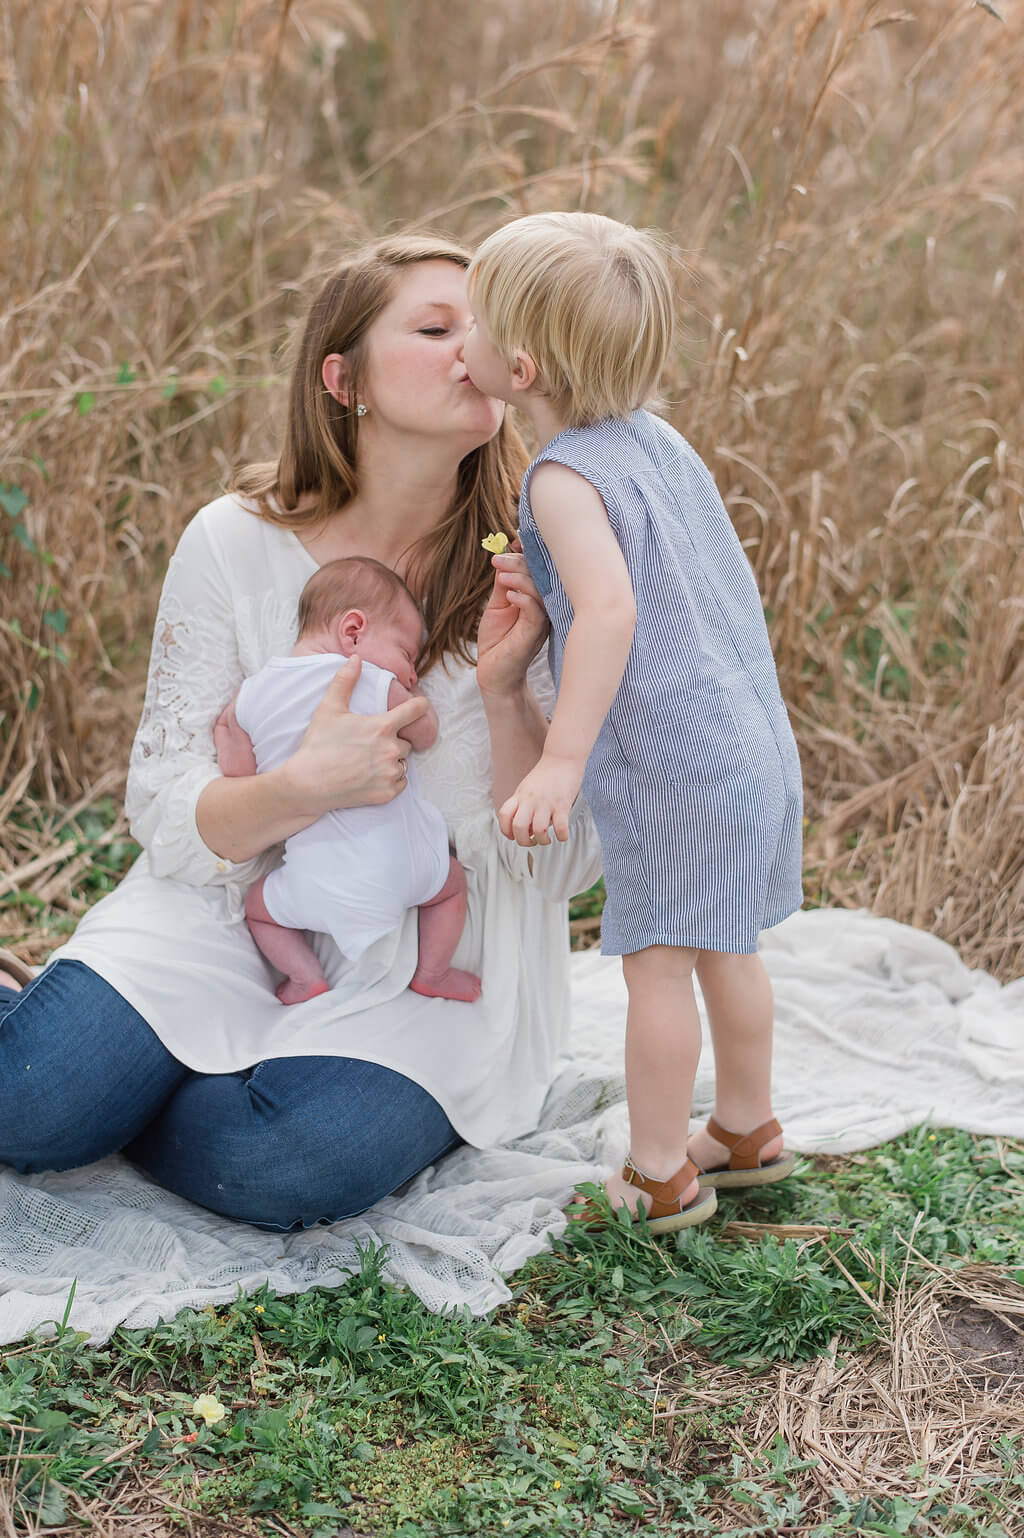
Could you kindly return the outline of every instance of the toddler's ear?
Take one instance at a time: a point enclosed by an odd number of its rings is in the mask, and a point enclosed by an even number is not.
[[[528,353],[520,349],[515,352],[511,372],[511,380],[513,389],[524,393],[532,388],[537,379],[538,371],[534,360]]]

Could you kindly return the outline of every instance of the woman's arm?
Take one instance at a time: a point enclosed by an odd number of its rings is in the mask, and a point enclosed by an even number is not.
[[[407,752],[397,732],[421,715],[425,705],[414,699],[381,717],[353,716],[346,708],[358,669],[333,681],[295,756],[271,775],[224,779],[217,766],[213,724],[242,681],[230,572],[210,525],[217,503],[189,523],[169,564],[156,621],[146,700],[132,751],[125,804],[133,834],[147,852],[153,873],[197,885],[251,881],[256,876],[255,857],[335,806],[387,801],[402,787],[398,762]],[[235,509],[235,518],[251,517]]]
[[[399,736],[414,730],[431,706],[422,696],[412,695],[384,714],[369,716],[351,714],[349,706],[362,663],[352,658],[333,678],[295,755],[278,769],[250,777],[213,779],[203,790],[196,805],[196,824],[204,843],[224,860],[236,863],[251,859],[312,823],[327,812],[342,807],[385,803],[404,789],[408,743]]]
[[[544,642],[548,629],[547,617],[527,569],[525,558],[515,547],[504,554],[492,556],[496,582],[479,627],[477,680],[489,727],[492,755],[492,798],[496,810],[541,757],[549,724],[527,681],[528,670]]]
[[[574,617],[565,646],[558,700],[540,760],[498,811],[503,833],[524,845],[547,841],[549,826],[561,842],[569,837],[569,813],[579,792],[586,763],[622,679],[635,631],[636,609],[630,577],[601,498],[593,486],[575,472],[554,462],[538,468],[531,484],[531,508],[573,608]]]

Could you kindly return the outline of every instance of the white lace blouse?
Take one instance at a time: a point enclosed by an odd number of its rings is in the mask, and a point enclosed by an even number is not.
[[[241,907],[247,886],[279,861],[279,849],[238,865],[218,858],[199,837],[194,812],[202,788],[218,775],[212,722],[243,679],[294,643],[297,595],[317,565],[294,533],[256,518],[232,495],[203,507],[186,529],[168,568],[157,618],[146,699],[131,758],[126,801],[132,832],[145,850],[119,887],[93,907],[57,956],[86,963],[131,1002],[177,1059],[199,1072],[230,1073],[273,1057],[323,1055],[367,1059],[403,1073],[435,1096],[462,1137],[478,1147],[498,1143],[534,1127],[568,1024],[567,899],[598,879],[601,852],[587,808],[577,802],[567,843],[525,851],[502,837],[491,804],[490,738],[473,668],[450,659],[429,671],[421,686],[437,710],[442,732],[436,745],[416,758],[422,792],[441,808],[468,879],[468,922],[452,964],[480,974],[483,994],[475,1005],[425,998],[407,990],[416,962],[416,913],[409,912],[401,928],[372,946],[354,967],[345,964],[327,936],[314,938],[332,990],[301,1005],[279,1005],[268,969],[249,936]],[[543,656],[531,668],[530,682],[545,707],[554,693]]]

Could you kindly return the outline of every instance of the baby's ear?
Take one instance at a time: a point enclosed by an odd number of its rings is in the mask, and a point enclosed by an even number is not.
[[[367,628],[366,614],[357,609],[351,609],[332,621],[331,629],[336,638],[341,652],[346,655],[352,655],[358,648]]]

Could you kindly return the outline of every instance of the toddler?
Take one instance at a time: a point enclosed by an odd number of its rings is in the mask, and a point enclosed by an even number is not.
[[[782,699],[754,575],[706,466],[679,433],[641,407],[657,384],[671,345],[673,293],[665,261],[654,237],[596,214],[552,213],[518,219],[484,241],[467,274],[474,321],[465,341],[465,365],[476,388],[522,409],[542,446],[526,473],[520,500],[520,540],[552,626],[551,660],[559,694],[541,759],[498,812],[502,831],[522,845],[567,838],[570,808],[582,787],[601,836],[607,893],[601,949],[621,956],[629,995],[625,1068],[632,1148],[621,1172],[606,1184],[612,1206],[644,1204],[655,1232],[706,1221],[716,1208],[715,1187],[761,1184],[784,1178],[794,1165],[770,1108],[773,1005],[770,984],[757,952],[759,930],[779,922],[801,905],[802,796],[798,753]],[[707,1006],[716,1061],[716,1106],[707,1126],[688,1139],[690,1105],[701,1040],[692,974],[696,973]]]
[[[419,960],[410,988],[422,994],[471,1002],[480,995],[479,978],[449,966],[467,917],[465,872],[449,850],[447,827],[441,812],[418,794],[414,764],[407,762],[408,785],[390,803],[334,810],[286,840],[283,864],[251,887],[246,896],[246,918],[258,950],[287,978],[276,991],[283,1004],[302,1002],[328,990],[329,984],[303,930],[329,932],[345,958],[354,961],[376,940],[397,927],[408,907],[419,907]],[[359,714],[379,714],[418,693],[415,663],[423,642],[423,621],[406,583],[387,567],[366,557],[327,562],[307,583],[299,599],[297,642],[289,656],[273,658],[243,684],[214,727],[219,763],[225,773],[257,773],[276,768],[295,752],[330,682],[349,657],[363,659],[350,708]],[[401,732],[413,751],[430,747],[437,738],[438,721],[432,708]]]

